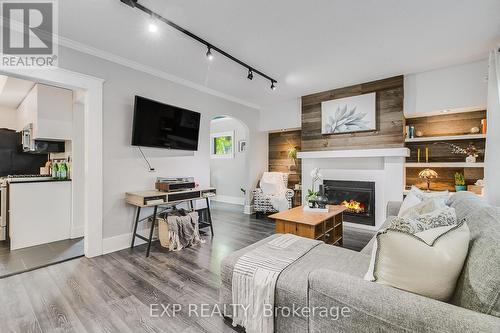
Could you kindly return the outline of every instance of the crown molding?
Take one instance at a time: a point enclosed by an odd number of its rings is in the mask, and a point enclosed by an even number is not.
[[[59,35],[56,39],[59,45],[68,48],[93,56],[136,70],[157,77],[209,94],[215,96],[258,110],[261,110],[260,106],[244,100],[221,92],[182,78],[164,71],[159,70],[153,67],[134,61],[112,53],[70,39]]]

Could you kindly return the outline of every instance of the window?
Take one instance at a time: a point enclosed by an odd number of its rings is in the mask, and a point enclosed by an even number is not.
[[[215,133],[211,134],[211,158],[215,158],[230,159],[234,158],[234,131],[225,132]]]

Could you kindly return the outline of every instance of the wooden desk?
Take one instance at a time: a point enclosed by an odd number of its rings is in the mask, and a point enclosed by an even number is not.
[[[328,244],[343,245],[343,213],[347,208],[340,205],[339,206],[329,205],[329,213],[321,213],[304,211],[302,206],[297,207],[271,215],[268,217],[276,220],[276,233],[289,233],[308,238],[313,239],[321,240]]]
[[[196,189],[174,192],[163,192],[155,190],[151,191],[130,192],[126,192],[125,199],[128,204],[135,206],[137,210],[134,225],[133,235],[131,245],[131,250],[134,246],[136,237],[145,241],[148,243],[146,254],[146,258],[149,256],[153,235],[154,228],[156,223],[156,218],[158,214],[169,210],[182,203],[188,203],[191,210],[194,209],[193,201],[202,199],[206,200],[207,210],[207,221],[199,221],[199,227],[209,226],[210,227],[212,238],[214,234],[211,215],[209,198],[216,193],[215,188],[210,188],[204,189],[196,188]],[[149,234],[149,239],[137,233],[138,223],[152,218],[152,222]],[[175,195],[183,192],[199,192],[199,196],[187,199],[169,201],[168,198],[171,195]],[[141,208],[153,207],[153,214],[152,214],[140,219]],[[155,198],[162,199],[155,202],[145,203],[147,198]],[[158,212],[158,208],[162,208],[162,212]],[[161,201],[163,200],[168,200],[168,202]]]

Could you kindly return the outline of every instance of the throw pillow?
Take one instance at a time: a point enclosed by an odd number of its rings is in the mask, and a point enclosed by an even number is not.
[[[408,219],[415,220],[426,225],[430,228],[452,225],[457,224],[457,219],[455,209],[447,206],[441,207],[438,203],[431,201],[425,201],[420,204],[410,209],[404,213],[402,217]]]
[[[411,192],[423,201],[423,200],[428,199],[438,199],[444,202],[445,203],[448,201],[449,197],[449,192],[448,190],[442,191],[436,191],[428,192],[421,190],[415,186],[412,186],[411,190],[409,191]]]
[[[272,182],[266,182],[261,180],[260,185],[260,187],[264,195],[271,195],[276,194],[279,192],[279,188],[278,183]]]
[[[411,189],[410,191],[403,201],[399,211],[398,216],[402,216],[407,210],[421,203],[422,201]]]
[[[391,229],[382,230],[377,234],[375,243],[373,248],[371,261],[369,269],[364,278],[369,281],[391,286],[442,301],[448,300],[453,293],[458,278],[467,255],[469,242],[469,229],[463,220],[460,224],[456,225],[434,228],[413,234]]]
[[[430,229],[430,226],[417,220],[401,217],[393,217],[390,222],[390,224],[388,228],[401,231],[412,234]]]

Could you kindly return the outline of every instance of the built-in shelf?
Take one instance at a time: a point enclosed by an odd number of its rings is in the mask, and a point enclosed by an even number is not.
[[[417,168],[440,168],[438,167],[445,168],[483,168],[485,163],[481,162],[474,163],[460,162],[431,162],[429,163],[406,163],[405,165],[406,167]]]
[[[298,159],[317,158],[353,158],[376,157],[410,157],[410,150],[407,148],[384,148],[382,149],[366,149],[344,150],[315,151],[301,152],[297,154]]]
[[[441,141],[455,140],[480,139],[484,139],[486,138],[486,134],[467,134],[465,135],[459,135],[445,136],[425,137],[407,138],[406,137],[405,142],[422,142]]]

